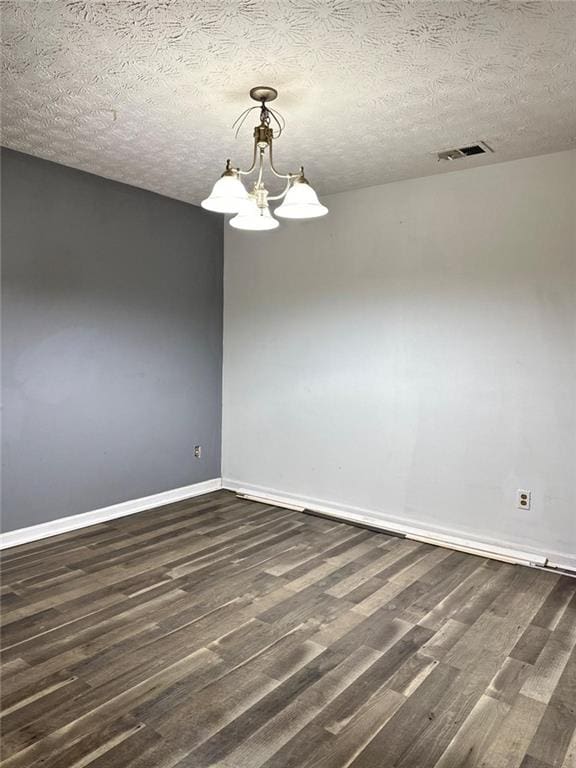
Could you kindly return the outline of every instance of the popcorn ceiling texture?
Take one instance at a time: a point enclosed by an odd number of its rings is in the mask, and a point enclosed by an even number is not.
[[[287,129],[276,145],[276,165],[292,171],[304,162],[308,178],[322,192],[332,192],[576,147],[576,2],[419,2],[343,0],[156,0],[102,2],[82,0],[2,1],[3,77],[3,145],[197,204],[206,195],[229,155],[237,165],[250,163],[252,118],[235,141],[231,123],[250,102],[247,91],[255,84],[274,85],[281,93],[274,105],[286,116]],[[436,151],[475,142],[486,139],[496,154],[438,164]]]

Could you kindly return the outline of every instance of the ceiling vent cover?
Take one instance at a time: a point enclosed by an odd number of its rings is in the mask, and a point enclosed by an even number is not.
[[[448,160],[452,160],[486,153],[494,151],[485,142],[481,141],[476,144],[466,146],[458,148],[438,152],[437,155],[439,161]]]

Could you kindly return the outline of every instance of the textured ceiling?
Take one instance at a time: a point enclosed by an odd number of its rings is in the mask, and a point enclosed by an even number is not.
[[[236,164],[247,164],[250,155],[252,118],[235,141],[231,123],[250,102],[246,93],[253,84],[272,85],[281,91],[275,105],[287,119],[286,131],[276,144],[276,164],[292,171],[304,162],[309,179],[322,192],[331,192],[576,147],[576,2],[441,2],[386,0],[119,0],[110,3],[91,0],[4,0],[1,4],[3,19],[3,143],[12,148],[195,203],[205,196],[229,155]],[[442,164],[436,162],[435,151],[485,140],[496,153]]]

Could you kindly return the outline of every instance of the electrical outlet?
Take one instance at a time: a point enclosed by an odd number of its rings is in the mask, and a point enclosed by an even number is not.
[[[517,492],[517,508],[527,510],[531,509],[531,491],[522,489],[518,489]]]
[[[194,448],[194,457],[198,459],[201,458],[202,450],[202,449],[201,445],[196,445]]]

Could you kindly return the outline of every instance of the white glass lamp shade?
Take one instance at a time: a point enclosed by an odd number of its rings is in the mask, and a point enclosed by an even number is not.
[[[296,181],[290,189],[281,205],[275,209],[275,214],[281,218],[302,219],[314,218],[322,216],[328,213],[328,208],[321,204],[313,188],[306,181]]]
[[[248,198],[248,192],[240,180],[236,175],[231,175],[225,174],[215,184],[209,197],[201,202],[201,206],[207,210],[220,213],[237,213]]]
[[[230,225],[237,229],[245,230],[262,231],[275,229],[279,226],[279,222],[272,216],[268,207],[261,208],[257,205],[256,201],[253,197],[249,197],[243,204],[241,209],[236,216],[230,220]]]

